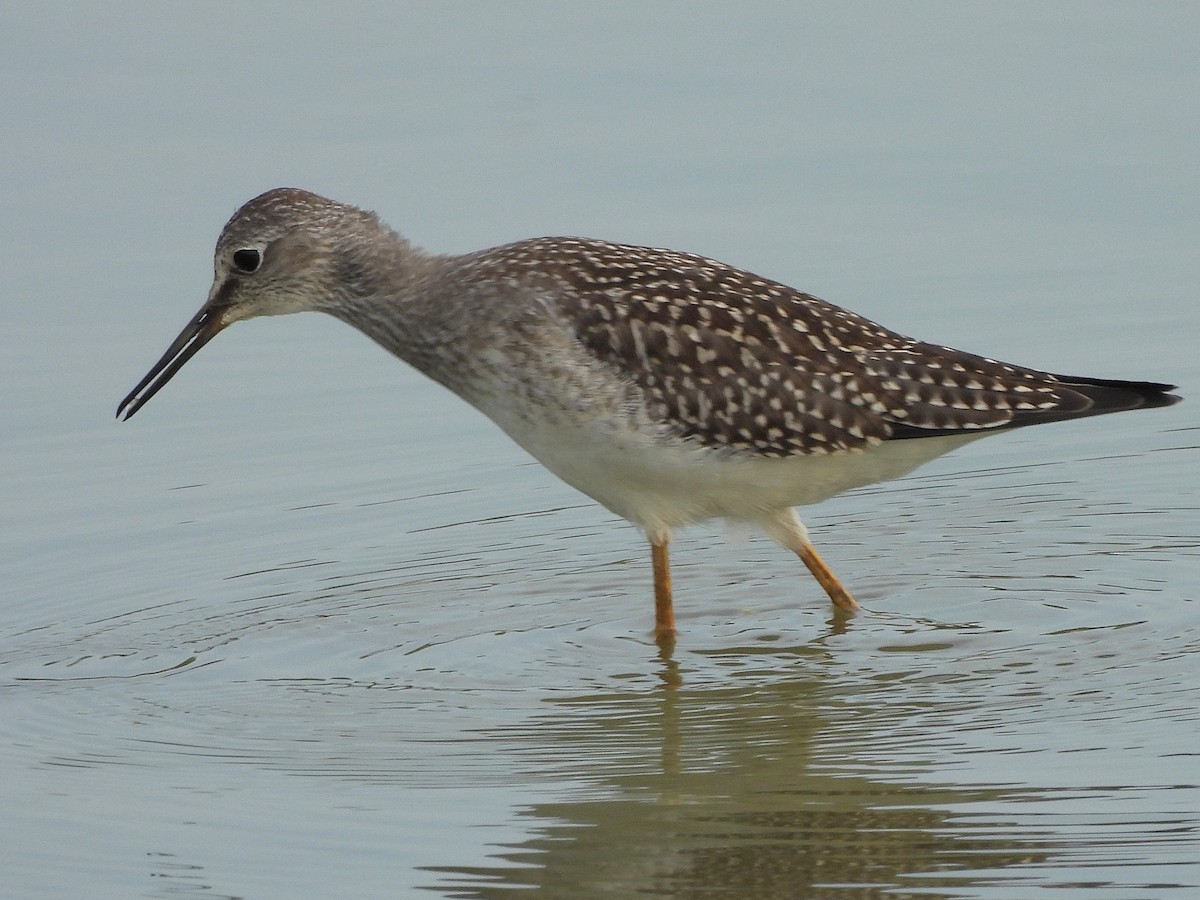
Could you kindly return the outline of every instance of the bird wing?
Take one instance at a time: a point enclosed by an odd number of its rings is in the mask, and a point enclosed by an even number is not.
[[[766,456],[821,453],[866,447],[890,439],[960,433],[1087,415],[1137,406],[1166,385],[1065,378],[909,338],[854,313],[779,283],[694,254],[570,238],[546,238],[514,245],[519,258],[538,258],[538,277],[549,275],[560,289],[547,291],[582,347],[639,387],[648,415],[703,445]]]

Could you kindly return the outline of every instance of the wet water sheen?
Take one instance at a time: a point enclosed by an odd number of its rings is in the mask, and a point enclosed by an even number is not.
[[[179,8],[169,20],[136,3],[49,20],[15,15],[1,38],[22,89],[6,92],[3,244],[15,251],[0,272],[3,505],[0,538],[0,895],[174,898],[414,897],[1065,898],[1132,900],[1200,897],[1200,513],[1195,210],[1200,202],[1190,167],[1198,70],[1190,7],[1103,5],[956,14],[957,7],[761,5],[740,15],[612,3],[603,15],[548,5],[426,5],[298,16],[272,6]],[[462,249],[550,231],[639,240],[711,253],[810,289],[920,336],[1063,371],[1180,381],[1188,400],[1174,407],[1029,429],[972,443],[896,482],[871,486],[802,512],[824,555],[865,607],[839,622],[800,563],[764,539],[705,525],[682,533],[672,551],[681,637],[670,657],[654,646],[648,552],[639,533],[555,481],[476,414],[338,323],[315,316],[246,323],[220,336],[129,424],[111,412],[204,298],[214,235],[238,202],[285,182],[370,205],[432,249]]]

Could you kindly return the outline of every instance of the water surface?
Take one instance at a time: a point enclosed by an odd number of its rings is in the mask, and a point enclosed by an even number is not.
[[[571,233],[695,249],[782,279],[922,337],[1061,371],[1199,383],[1194,155],[1200,24],[1191,5],[888,6],[606,4],[602,11],[535,3],[311,7],[213,5],[173,9],[131,2],[48,17],[14,8],[4,28],[5,266],[0,269],[3,497],[0,694],[0,863],[6,897],[538,896],[1104,898],[1194,897],[1200,890],[1196,603],[1200,589],[1199,423],[1195,404],[1043,427],[977,441],[897,482],[869,487],[803,512],[823,553],[866,607],[840,623],[798,562],[765,540],[706,526],[683,532],[673,550],[681,642],[667,659],[653,645],[648,553],[638,533],[552,479],[478,415],[338,323],[313,316],[248,323],[223,334],[130,424],[112,421],[114,407],[204,299],[216,232],[238,203],[271,186],[293,183],[375,208],[418,243],[449,252],[542,233]]]

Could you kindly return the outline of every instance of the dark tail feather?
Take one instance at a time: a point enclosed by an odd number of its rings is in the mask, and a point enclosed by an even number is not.
[[[1139,408],[1149,408],[1167,406],[1180,401],[1180,397],[1169,392],[1175,389],[1175,385],[1161,383],[1128,381],[1075,376],[1055,375],[1057,379],[1068,389],[1086,399],[1077,409],[1070,411],[1064,409],[1065,417],[1101,414]]]
[[[1141,382],[1074,376],[1054,375],[1059,383],[1054,386],[1061,400],[1055,408],[1016,411],[1008,422],[970,432],[979,435],[986,433],[1031,425],[1042,424],[1135,409],[1167,406],[1179,402],[1182,398],[1168,392],[1175,389],[1175,385],[1152,382]],[[967,433],[964,428],[942,429],[917,428],[900,422],[891,422],[892,439],[908,439]]]

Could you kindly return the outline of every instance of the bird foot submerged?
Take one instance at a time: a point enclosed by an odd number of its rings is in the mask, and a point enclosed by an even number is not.
[[[655,640],[663,650],[668,653],[675,643],[676,633],[672,585],[669,564],[669,544],[665,541],[651,541],[651,552],[655,602]]]
[[[669,567],[669,544],[665,542],[651,542],[651,549],[655,603],[655,641],[663,652],[669,655],[676,643],[677,633],[673,602],[672,582]],[[851,615],[861,607],[810,543],[806,543],[795,552],[829,597],[837,612],[842,615]]]
[[[812,545],[808,544],[796,553],[827,594],[832,602],[837,608],[845,613],[851,613],[860,609],[859,605],[828,566]]]

